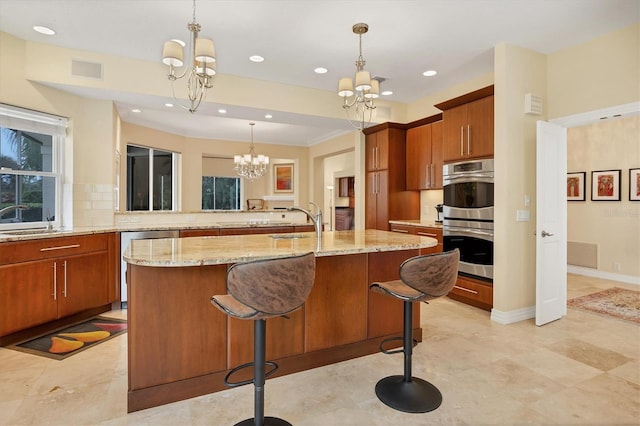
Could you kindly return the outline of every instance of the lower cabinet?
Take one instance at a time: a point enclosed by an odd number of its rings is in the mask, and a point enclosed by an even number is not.
[[[452,299],[489,311],[493,308],[493,288],[491,284],[483,281],[464,276],[459,275],[456,284],[453,289],[448,295]]]
[[[436,246],[428,248],[420,249],[420,254],[424,254],[439,253],[443,251],[443,244],[442,229],[437,227],[432,227],[417,225],[413,225],[390,223],[390,231],[394,232],[411,234],[412,235],[417,235],[429,237],[437,239],[438,243]]]
[[[99,235],[56,238],[4,243],[0,244],[0,335],[3,336],[56,320],[111,303],[112,286],[116,284],[110,240],[115,234],[103,234]]]

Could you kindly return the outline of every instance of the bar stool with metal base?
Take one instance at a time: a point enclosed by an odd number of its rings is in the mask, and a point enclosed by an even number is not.
[[[459,251],[456,249],[449,252],[418,256],[405,260],[400,267],[400,280],[372,283],[370,288],[374,291],[403,300],[404,304],[403,345],[402,349],[394,350],[387,350],[383,349],[384,344],[391,340],[401,340],[396,337],[384,340],[380,346],[381,352],[388,354],[404,352],[404,375],[394,375],[382,379],[376,384],[375,391],[378,398],[384,403],[390,407],[400,411],[412,413],[424,413],[434,410],[442,404],[442,396],[439,390],[432,384],[420,378],[412,377],[412,350],[415,343],[412,336],[413,302],[426,301],[446,295],[453,287],[457,278],[459,258]]]
[[[254,383],[254,417],[236,424],[246,426],[252,425],[261,426],[286,426],[291,424],[281,418],[264,417],[264,393],[265,379],[279,368],[276,363],[266,361],[266,318],[283,316],[300,308],[305,302],[313,286],[315,275],[315,256],[312,252],[304,255],[236,263],[228,269],[226,278],[228,295],[216,295],[211,298],[213,305],[232,317],[254,321],[254,358],[253,362],[236,367],[227,374],[224,382],[231,387]],[[239,382],[230,382],[229,377],[239,370],[253,365],[254,375],[253,379]],[[265,374],[265,363],[272,368]]]

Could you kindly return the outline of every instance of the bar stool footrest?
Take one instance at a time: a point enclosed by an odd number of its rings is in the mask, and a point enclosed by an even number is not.
[[[253,367],[255,364],[254,362],[250,362],[238,366],[232,369],[225,377],[224,381],[227,386],[232,388],[245,385],[254,383],[255,378],[247,380],[234,382],[229,381],[229,377],[241,370],[249,367]],[[266,361],[265,365],[272,367],[270,370],[265,372],[265,379],[274,373],[279,367],[277,363],[270,361]]]
[[[292,426],[292,424],[282,419],[274,417],[265,417],[263,425],[266,426]],[[235,424],[234,426],[255,426],[255,418],[250,418],[252,419],[247,419]]]
[[[387,343],[391,341],[400,341],[402,342],[404,338],[400,336],[396,336],[398,337],[393,337],[385,339],[380,343],[379,348],[380,352],[384,354],[390,355],[391,354],[402,353],[404,352],[404,348],[402,347],[398,349],[388,350],[383,348],[383,346]],[[412,347],[416,347],[418,343],[416,339],[412,339]]]
[[[378,399],[391,408],[401,411],[411,413],[423,413],[435,410],[442,404],[442,396],[439,390],[432,384],[420,378],[411,377],[411,381],[405,381],[404,376],[398,375],[382,378],[376,385],[375,390]]]

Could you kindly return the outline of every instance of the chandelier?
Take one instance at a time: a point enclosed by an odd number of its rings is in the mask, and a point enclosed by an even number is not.
[[[362,55],[362,35],[368,32],[368,25],[365,23],[358,23],[352,26],[353,33],[359,35],[359,55],[355,63],[356,67],[355,82],[355,92],[354,89],[354,81],[349,77],[339,79],[338,95],[344,98],[343,108],[346,112],[349,121],[357,130],[363,130],[371,121],[375,107],[374,100],[379,97],[379,81],[371,78],[370,73],[364,70],[366,62]]]
[[[162,62],[169,66],[168,78],[171,82],[173,97],[177,100],[174,84],[176,80],[186,78],[187,88],[187,96],[191,104],[182,106],[192,113],[196,112],[206,94],[207,90],[212,87],[212,78],[216,74],[215,65],[215,53],[213,40],[197,37],[202,27],[196,21],[196,2],[193,0],[193,20],[187,25],[190,35],[189,58],[185,65],[183,53],[184,42],[175,39],[164,42]],[[184,66],[184,71],[176,73],[176,69]]]
[[[251,142],[249,152],[249,154],[239,155],[234,155],[235,170],[239,175],[250,180],[258,178],[264,175],[268,169],[269,161],[269,157],[264,155],[256,155],[253,140],[253,127],[256,123],[249,123],[251,131]]]

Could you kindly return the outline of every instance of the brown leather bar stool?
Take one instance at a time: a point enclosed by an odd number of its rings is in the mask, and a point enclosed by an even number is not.
[[[231,370],[225,378],[225,383],[231,387],[254,383],[254,417],[241,422],[236,425],[277,426],[291,425],[283,419],[264,416],[264,393],[265,379],[279,368],[276,363],[265,361],[266,327],[266,318],[283,316],[300,308],[305,302],[313,286],[315,275],[315,253],[308,253],[303,255],[252,261],[234,264],[227,272],[226,282],[228,294],[212,296],[211,302],[218,308],[230,316],[241,319],[254,321],[254,362],[241,365]],[[238,382],[229,382],[230,376],[239,370],[252,366],[254,370],[254,379]],[[269,372],[265,373],[265,363],[271,367]]]
[[[448,252],[418,256],[405,260],[400,267],[400,280],[372,283],[370,289],[404,301],[404,311],[403,338],[394,337],[381,342],[380,349],[384,354],[404,353],[404,375],[394,375],[382,379],[376,384],[375,391],[378,398],[384,403],[390,407],[400,411],[412,413],[422,413],[434,410],[442,404],[442,396],[439,390],[432,384],[420,378],[412,377],[411,369],[412,348],[417,343],[413,340],[412,332],[413,302],[426,301],[446,295],[453,288],[457,277],[460,252],[456,249]],[[386,350],[382,348],[387,341],[403,339],[403,348],[396,350]]]

